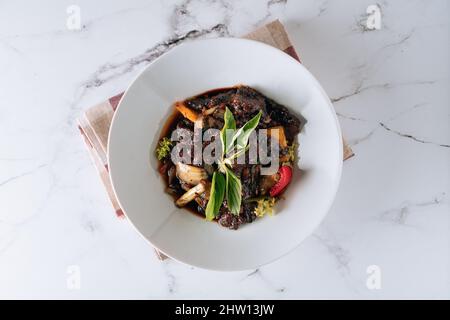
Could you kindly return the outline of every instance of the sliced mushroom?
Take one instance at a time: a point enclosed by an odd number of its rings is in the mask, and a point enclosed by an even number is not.
[[[208,175],[206,171],[202,168],[184,164],[180,162],[179,161],[176,165],[176,169],[177,177],[184,182],[191,185],[197,185],[203,179],[207,179]]]
[[[175,202],[177,206],[182,207],[184,206],[193,200],[201,194],[206,190],[204,182],[201,182],[189,190],[185,193]]]

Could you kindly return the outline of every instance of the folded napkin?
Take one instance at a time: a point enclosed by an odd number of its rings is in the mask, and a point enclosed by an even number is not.
[[[109,177],[107,159],[107,143],[109,130],[114,113],[123,94],[123,92],[97,105],[93,106],[86,110],[82,116],[78,119],[78,125],[81,133],[86,143],[88,150],[97,169],[110,199],[115,212],[118,217],[123,218],[124,214],[120,207],[112,188]],[[300,59],[288,37],[285,29],[279,20],[276,20],[243,37],[245,38],[262,42],[277,48],[292,56],[300,62]],[[354,155],[350,147],[345,141],[343,141],[344,155],[344,161]],[[167,257],[155,249],[158,257],[162,260]]]

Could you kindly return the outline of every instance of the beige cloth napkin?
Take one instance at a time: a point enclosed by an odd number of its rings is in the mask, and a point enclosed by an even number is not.
[[[117,216],[123,218],[124,214],[118,203],[113,191],[109,177],[107,159],[107,143],[109,130],[113,115],[123,94],[123,92],[97,105],[90,107],[78,120],[79,128],[81,133],[85,140],[86,144],[113,206]],[[281,22],[276,20],[243,37],[250,39],[266,43],[281,50],[295,58],[300,62],[300,59],[288,37],[285,29]],[[344,160],[345,160],[355,155],[344,139],[343,143],[344,151]],[[155,249],[158,257],[162,260],[167,257]]]

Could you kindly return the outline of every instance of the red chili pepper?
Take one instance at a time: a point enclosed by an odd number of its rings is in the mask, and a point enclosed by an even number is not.
[[[287,186],[290,182],[292,178],[292,169],[289,165],[285,165],[280,167],[278,173],[280,177],[279,181],[271,188],[269,192],[270,196],[274,197],[281,193]]]

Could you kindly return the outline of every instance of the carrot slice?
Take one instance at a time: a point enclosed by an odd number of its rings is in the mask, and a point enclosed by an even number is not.
[[[176,102],[175,105],[176,109],[186,118],[191,121],[194,122],[197,120],[199,115],[194,111],[187,107],[181,102]]]

